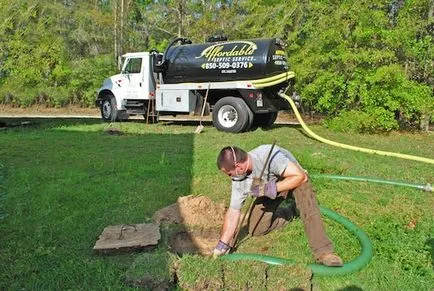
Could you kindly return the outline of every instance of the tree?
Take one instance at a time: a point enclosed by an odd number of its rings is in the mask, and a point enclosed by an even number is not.
[[[124,52],[156,49],[164,52],[169,41],[176,37],[188,37],[194,42],[204,42],[210,35],[225,34],[230,40],[277,37],[286,41],[290,69],[296,72],[296,90],[302,95],[304,109],[312,113],[318,112],[328,117],[331,126],[352,124],[356,130],[389,130],[401,127],[418,125],[424,127],[434,118],[434,48],[434,0],[391,0],[331,1],[309,0],[113,0],[58,0],[49,2],[37,0],[0,1],[0,101],[23,106],[40,103],[50,106],[61,106],[68,103],[77,103],[85,106],[93,104],[95,91],[105,77],[114,72],[114,65]]]

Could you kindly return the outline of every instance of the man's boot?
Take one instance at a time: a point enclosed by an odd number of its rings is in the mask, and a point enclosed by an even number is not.
[[[335,267],[339,267],[343,266],[343,261],[340,257],[333,253],[324,253],[326,254],[322,254],[317,260],[319,264],[320,263],[326,266]]]

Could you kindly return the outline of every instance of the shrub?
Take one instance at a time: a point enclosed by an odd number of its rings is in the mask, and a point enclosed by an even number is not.
[[[68,88],[61,86],[57,87],[52,87],[47,90],[47,94],[49,99],[49,103],[48,105],[56,107],[63,107],[69,104],[70,104],[71,96],[70,90]]]
[[[338,116],[326,122],[326,125],[330,128],[336,131],[345,132],[361,133],[364,132],[374,132],[383,130],[388,131],[398,128],[398,125],[392,116],[385,111],[380,108],[370,113],[356,110],[346,111],[343,112]]]
[[[71,77],[70,87],[71,89],[71,94],[75,96],[75,100],[79,101],[80,105],[85,106],[92,106],[96,98],[97,89],[101,86],[104,79],[114,74],[116,70],[114,63],[110,55],[101,55],[95,57],[79,60],[74,62]]]

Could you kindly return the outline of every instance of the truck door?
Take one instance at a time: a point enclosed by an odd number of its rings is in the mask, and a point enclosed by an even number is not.
[[[145,94],[143,75],[142,71],[143,65],[143,57],[129,57],[126,61],[124,68],[122,72],[126,80],[127,84],[125,99],[143,99]]]

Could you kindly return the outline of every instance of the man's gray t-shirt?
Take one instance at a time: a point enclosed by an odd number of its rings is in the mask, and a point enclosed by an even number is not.
[[[247,153],[252,157],[253,167],[253,171],[243,181],[232,181],[232,192],[230,204],[230,207],[236,209],[241,209],[243,204],[249,193],[254,177],[259,177],[263,168],[272,145],[262,145]],[[271,180],[280,180],[282,179],[281,175],[284,171],[289,163],[292,162],[300,166],[298,162],[290,152],[278,146],[275,146],[266,167],[261,181],[267,182]]]

